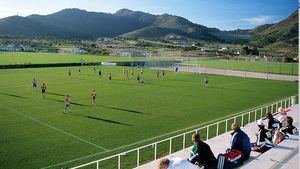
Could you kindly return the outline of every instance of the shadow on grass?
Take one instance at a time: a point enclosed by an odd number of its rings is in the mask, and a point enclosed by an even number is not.
[[[91,116],[78,113],[70,112],[66,113],[63,114],[70,115],[79,117],[86,118],[96,120],[102,121],[115,124],[129,126],[134,126],[130,124],[129,124],[116,121],[105,119],[97,117],[95,117]]]
[[[106,108],[115,110],[124,111],[137,114],[142,114],[151,115],[153,114],[147,113],[146,113],[134,110],[120,108],[107,106],[97,104],[97,106]]]
[[[76,105],[86,107],[92,107],[92,106],[79,103],[73,102],[71,102],[72,105]],[[51,98],[46,98],[44,99],[49,100],[57,102],[64,103],[64,101],[63,100],[59,100]]]
[[[29,97],[25,97],[13,94],[4,93],[0,93],[2,95],[13,97],[23,99],[25,99]]]
[[[51,92],[46,92],[47,94],[59,96],[65,96],[65,95],[57,93]]]

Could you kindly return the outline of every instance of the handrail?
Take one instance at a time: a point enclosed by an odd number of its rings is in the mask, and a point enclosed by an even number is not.
[[[215,123],[213,123],[197,128],[192,129],[183,133],[179,134],[151,143],[120,153],[107,157],[94,161],[87,163],[71,168],[72,169],[76,169],[80,168],[94,164],[96,165],[96,169],[100,169],[100,162],[114,158],[118,157],[118,165],[117,163],[118,169],[122,168],[121,167],[121,156],[125,155],[132,152],[136,152],[137,156],[137,158],[136,167],[140,166],[140,150],[151,146],[154,146],[154,159],[152,160],[157,160],[157,145],[164,142],[169,141],[169,154],[173,153],[172,152],[172,140],[176,138],[183,137],[182,151],[184,148],[185,150],[186,142],[186,135],[192,133],[197,133],[202,130],[206,128],[206,140],[210,139],[209,138],[209,128],[216,125],[216,135],[217,137],[220,133],[221,134],[219,130],[220,126],[221,123],[225,123],[225,129],[224,133],[228,131],[228,121],[233,120],[235,123],[237,119],[241,117],[242,118],[241,122],[241,126],[243,126],[252,122],[251,118],[254,111],[254,119],[253,121],[263,118],[262,114],[264,108],[266,114],[269,110],[270,105],[271,106],[271,110],[270,112],[274,114],[279,106],[278,106],[280,103],[280,107],[286,108],[294,104],[295,104],[296,96],[292,96],[286,98],[275,101],[253,108],[249,109],[250,110],[240,112],[229,116],[223,117],[227,119],[220,118],[224,120],[222,120],[214,122],[215,120],[211,121]],[[244,116],[248,116],[248,122],[244,122]],[[260,118],[257,118],[258,111],[259,113]],[[275,105],[275,110],[274,108]]]

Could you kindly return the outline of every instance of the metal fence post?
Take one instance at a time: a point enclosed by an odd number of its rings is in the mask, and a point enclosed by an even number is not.
[[[229,131],[228,130],[228,119],[226,119],[225,126],[225,132]]]
[[[257,120],[257,108],[254,112],[255,114],[254,119],[255,117],[254,122]]]
[[[155,143],[154,146],[154,160],[156,160],[157,156],[157,143]]]
[[[263,108],[261,108],[260,114],[260,118],[262,118],[262,112]]]
[[[236,123],[236,117],[234,117],[234,123]]]
[[[137,152],[137,166],[139,166],[139,163],[140,159],[139,161],[140,157],[139,158],[140,154],[140,149],[138,147]]]
[[[218,136],[219,130],[219,122],[215,125],[217,125],[216,134],[216,136]]]
[[[288,108],[287,100],[285,100],[285,108]]]
[[[121,155],[119,153],[118,158],[118,169],[121,169]]]
[[[248,124],[250,124],[251,118],[251,112],[249,112],[248,117]]]
[[[242,114],[242,116],[241,127],[244,126],[244,114]]]
[[[207,129],[206,133],[207,131],[207,136],[206,140],[208,140],[209,136],[209,125],[208,124]]]
[[[173,153],[172,152],[172,138],[170,138],[169,149],[169,154]]]
[[[185,147],[185,134],[183,134],[183,148],[182,149],[186,148]]]
[[[99,161],[97,161],[96,165],[96,169],[99,169]]]

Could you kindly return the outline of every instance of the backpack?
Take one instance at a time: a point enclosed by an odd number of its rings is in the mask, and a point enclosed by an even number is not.
[[[242,159],[243,153],[241,151],[232,149],[228,149],[227,148],[226,153],[222,154],[222,153],[218,155],[218,163],[217,168],[220,169],[231,169],[242,165],[243,163],[243,157]]]

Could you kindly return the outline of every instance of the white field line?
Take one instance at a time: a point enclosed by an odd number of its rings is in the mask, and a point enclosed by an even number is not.
[[[57,131],[64,134],[74,138],[80,141],[90,145],[97,148],[105,151],[105,152],[109,151],[109,150],[101,146],[95,144],[91,142],[81,138],[72,134],[57,128],[51,125],[34,118],[23,113],[17,110],[11,108],[2,104],[0,104],[1,107],[13,112],[21,116],[36,122],[44,126],[48,127]]]

